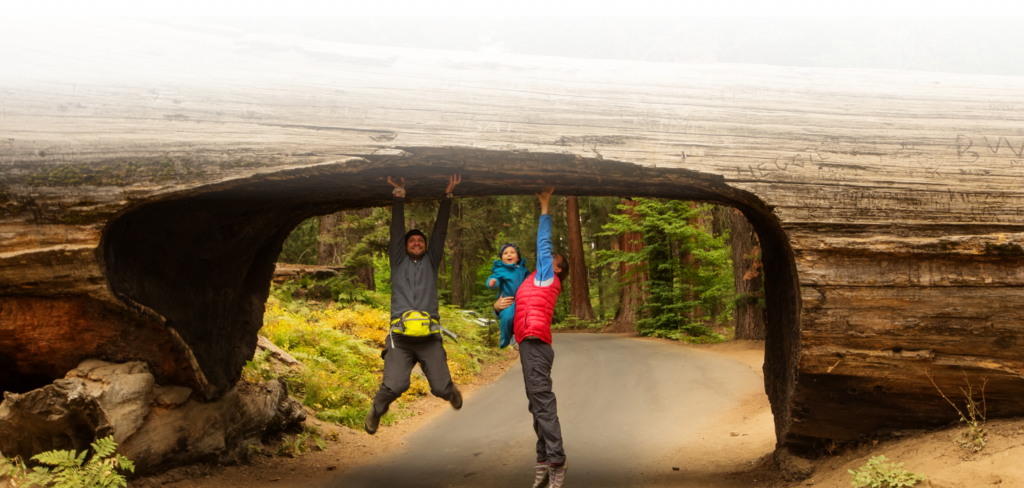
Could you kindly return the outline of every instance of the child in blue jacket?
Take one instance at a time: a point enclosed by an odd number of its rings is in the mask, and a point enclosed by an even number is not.
[[[487,287],[499,290],[498,298],[507,297],[514,297],[520,285],[525,279],[529,273],[526,262],[517,246],[511,243],[505,243],[499,252],[500,260],[495,260],[492,266],[492,274],[487,280]],[[500,328],[500,348],[507,347],[514,339],[513,324],[515,313],[515,302],[507,308],[495,314],[499,316]]]

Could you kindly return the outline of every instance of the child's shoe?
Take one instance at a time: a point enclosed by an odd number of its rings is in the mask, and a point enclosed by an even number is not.
[[[567,463],[563,463],[559,465],[551,465],[549,468],[549,488],[562,488],[564,481],[565,473],[567,469]]]
[[[549,465],[546,461],[537,464],[535,468],[535,481],[532,488],[539,488],[546,487],[548,482],[549,476]]]

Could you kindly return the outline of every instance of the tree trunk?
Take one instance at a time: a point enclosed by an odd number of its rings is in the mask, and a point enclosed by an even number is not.
[[[355,279],[354,283],[363,284],[369,291],[376,291],[375,278],[375,270],[372,264],[369,266],[363,266],[356,268],[354,273]]]
[[[376,291],[374,266],[372,260],[367,260],[364,265],[356,266],[351,272],[355,278],[355,283],[364,285],[369,290]],[[346,257],[355,251],[356,248],[365,236],[367,231],[357,228],[350,223],[345,222],[344,231],[344,237]],[[345,216],[354,216],[360,219],[368,219],[373,213],[373,208],[363,208],[358,210],[342,212]]]
[[[464,307],[464,280],[462,252],[463,252],[461,210],[461,203],[453,203],[451,229],[449,233],[449,237],[451,258],[451,271],[450,275],[451,287],[451,302],[453,306],[460,307]]]
[[[582,235],[577,196],[566,196],[567,226],[569,246],[570,288],[570,314],[578,319],[589,320],[596,319],[590,300],[589,289],[589,281],[583,248]]]
[[[319,217],[319,227],[317,261],[317,265],[322,266],[336,266],[340,265],[340,261],[337,234],[338,230],[337,228],[339,220],[343,219],[344,211],[331,214],[325,215]]]
[[[321,266],[343,266],[364,236],[364,232],[357,229],[350,220],[352,216],[361,219],[369,218],[373,212],[372,207],[356,210],[342,211],[319,217],[319,238],[317,264]],[[376,291],[375,283],[374,268],[371,261],[369,264],[353,267],[345,272],[354,277],[354,283],[361,284],[371,291]]]
[[[630,265],[620,262],[619,277],[621,285],[621,299],[618,313],[614,319],[618,322],[635,324],[638,317],[635,309],[645,298],[640,284],[648,279],[642,269],[642,265]],[[638,233],[627,233],[619,237],[619,248],[626,252],[635,252],[643,249],[642,236]],[[636,207],[636,202],[631,199],[623,199],[622,204],[631,207]],[[628,209],[623,212],[632,215],[632,210]]]
[[[758,304],[763,302],[763,274],[761,269],[760,250],[756,234],[752,226],[739,210],[734,210],[729,214],[730,230],[730,240],[734,273],[734,281],[736,292],[736,307],[734,312],[735,338],[746,340],[764,340],[766,336],[766,322],[765,309]]]

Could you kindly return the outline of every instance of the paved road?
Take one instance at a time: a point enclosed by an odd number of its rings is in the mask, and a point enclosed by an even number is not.
[[[553,378],[569,467],[566,480],[569,486],[594,488],[660,485],[672,466],[665,465],[664,454],[677,447],[686,436],[694,434],[705,419],[735,406],[743,396],[764,386],[762,380],[748,366],[716,354],[653,341],[598,334],[559,334],[554,337],[555,358]],[[446,411],[430,424],[410,435],[405,446],[369,464],[351,470],[328,486],[332,488],[407,487],[427,488],[472,487],[529,487],[532,482],[535,438],[527,405],[521,369],[518,363],[499,379],[468,396],[462,411]]]

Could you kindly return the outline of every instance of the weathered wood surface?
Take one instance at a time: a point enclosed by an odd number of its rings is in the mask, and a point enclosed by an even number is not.
[[[956,419],[923,374],[929,370],[947,391],[957,391],[963,372],[989,378],[989,412],[1024,415],[1021,336],[1024,234],[1024,78],[927,73],[781,68],[758,66],[649,64],[349,46],[292,38],[250,38],[226,32],[122,23],[86,34],[58,36],[13,25],[0,34],[0,259],[0,384],[50,375],[44,351],[69,361],[77,353],[121,360],[152,356],[139,345],[107,339],[41,345],[29,331],[41,325],[59,329],[48,315],[25,311],[41,301],[80,303],[82,329],[108,323],[115,332],[145,331],[170,345],[150,368],[160,382],[172,378],[212,397],[226,391],[253,350],[276,254],[289,229],[307,216],[389,202],[385,174],[406,175],[411,199],[439,198],[446,173],[464,173],[460,196],[533,193],[544,180],[563,194],[689,198],[733,204],[742,210],[758,232],[764,251],[769,320],[765,378],[781,442],[796,446],[850,439],[879,430],[949,422]]]

